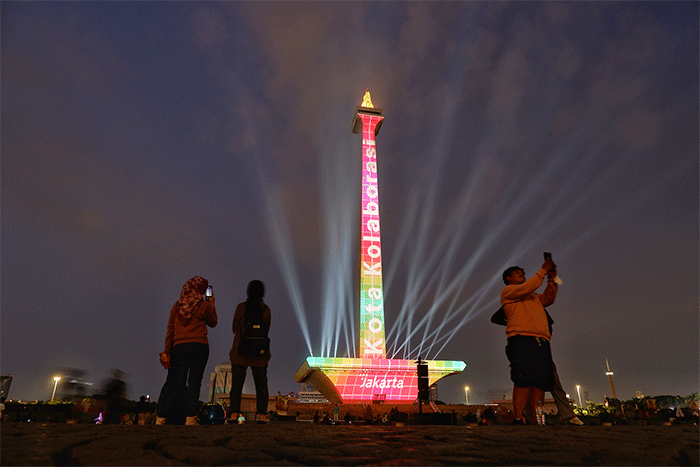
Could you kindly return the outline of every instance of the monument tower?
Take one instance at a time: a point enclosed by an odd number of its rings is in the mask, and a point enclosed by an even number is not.
[[[613,399],[617,399],[616,391],[615,388],[613,380],[613,373],[610,369],[609,363],[607,357],[605,357],[606,363],[606,367],[607,369],[606,374],[608,378],[611,391],[611,395]]]
[[[362,134],[362,159],[360,241],[360,267],[358,324],[359,328],[357,347],[359,354],[356,358],[308,357],[295,376],[296,382],[308,382],[321,392],[329,401],[337,403],[362,402],[381,400],[399,403],[411,403],[417,399],[418,391],[416,362],[409,360],[386,359],[386,352],[379,207],[377,173],[377,154],[375,138],[383,122],[382,109],[374,108],[369,91],[366,91],[361,105],[356,108],[352,123],[352,132]],[[460,361],[426,361],[430,385],[443,377],[463,371],[467,364]]]
[[[382,277],[381,260],[381,245],[377,174],[377,155],[375,137],[378,133],[383,120],[382,109],[374,109],[368,89],[361,105],[357,110],[353,119],[352,132],[362,134],[362,161],[360,237],[360,275],[359,320],[358,348],[361,358],[386,358]]]

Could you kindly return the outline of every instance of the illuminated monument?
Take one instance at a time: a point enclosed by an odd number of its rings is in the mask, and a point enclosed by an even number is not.
[[[606,374],[609,380],[609,384],[611,389],[611,395],[613,399],[617,399],[616,391],[615,388],[613,380],[613,373],[610,369],[609,364],[607,357],[605,357],[606,363],[606,367],[607,369]]]
[[[374,400],[382,400],[397,403],[413,403],[418,395],[418,382],[416,362],[412,360],[386,359],[384,309],[382,279],[380,226],[375,135],[379,132],[383,119],[382,110],[374,107],[368,90],[364,96],[362,104],[356,108],[352,126],[353,133],[362,133],[362,157],[360,247],[360,274],[359,327],[358,340],[359,358],[308,357],[295,376],[296,382],[307,382],[320,391],[329,401],[337,403],[367,402]],[[461,361],[427,361],[429,384],[433,384],[443,377],[462,372],[466,365]]]

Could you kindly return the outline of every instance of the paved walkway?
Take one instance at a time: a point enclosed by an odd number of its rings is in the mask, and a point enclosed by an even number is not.
[[[1,438],[0,465],[365,465],[682,465],[699,465],[699,426],[556,426],[538,427],[516,426],[416,426],[392,427],[366,426],[320,426],[305,422],[273,422],[267,425],[199,426],[146,426],[33,423],[22,424],[5,422],[0,429]]]

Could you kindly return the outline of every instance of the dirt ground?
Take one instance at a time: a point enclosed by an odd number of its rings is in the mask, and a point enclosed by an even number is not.
[[[3,423],[0,429],[1,439],[0,465],[255,465],[605,465],[699,465],[699,427],[694,425],[666,426],[515,426],[355,426],[349,425],[327,426],[303,422],[272,422],[266,425],[251,424],[202,426],[104,425],[43,423]]]

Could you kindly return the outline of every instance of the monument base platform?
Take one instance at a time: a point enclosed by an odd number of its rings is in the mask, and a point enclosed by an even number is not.
[[[376,400],[397,403],[413,403],[418,397],[418,385],[417,366],[415,360],[406,360],[375,358],[342,358],[308,357],[295,376],[295,380],[300,383],[305,382],[310,384],[325,396],[332,403],[368,403]],[[429,361],[424,361],[428,366],[429,385],[444,377],[462,372],[467,365],[461,361]]]

